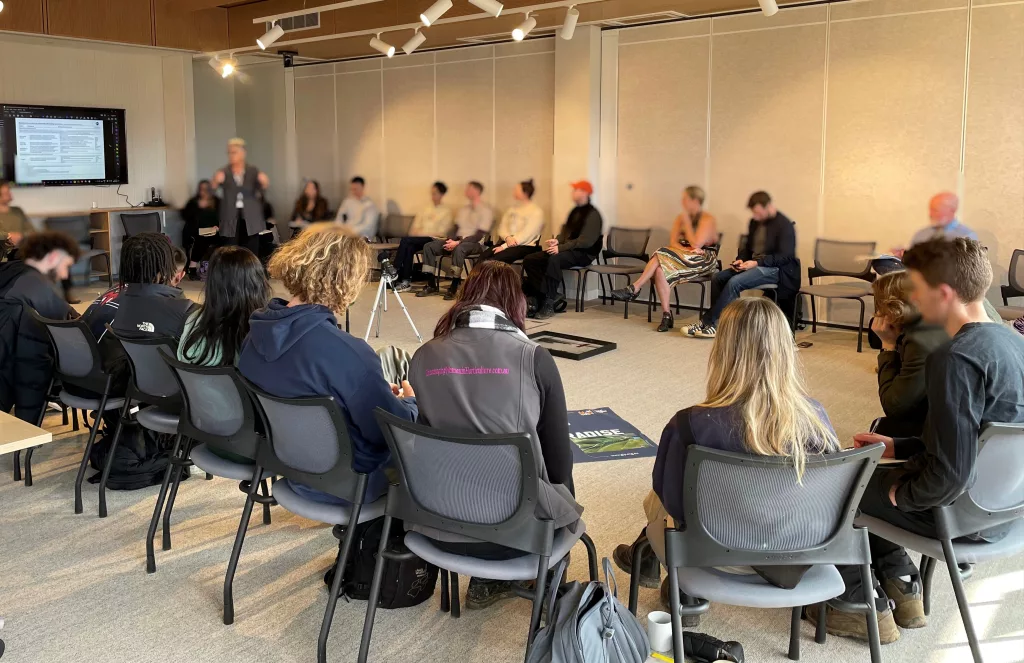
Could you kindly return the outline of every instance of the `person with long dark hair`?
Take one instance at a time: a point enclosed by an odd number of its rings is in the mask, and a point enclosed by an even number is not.
[[[180,213],[184,223],[182,234],[182,248],[186,251],[190,261],[188,267],[192,269],[198,267],[198,263],[207,259],[208,254],[221,243],[221,238],[215,234],[219,227],[219,200],[214,194],[210,181],[204,179],[199,182],[195,196],[190,199]]]
[[[540,250],[539,241],[545,229],[544,211],[533,201],[536,189],[533,180],[529,179],[516,184],[513,194],[515,204],[507,209],[501,220],[496,234],[500,242],[494,247],[483,252],[479,258],[481,262],[487,260],[497,260],[510,264]]]
[[[328,201],[321,194],[321,189],[318,181],[311,179],[306,181],[302,194],[297,199],[293,209],[291,221],[302,226],[315,222],[328,220]]]
[[[530,437],[539,463],[536,469],[541,480],[538,515],[552,520],[556,529],[576,527],[582,510],[573,496],[573,462],[564,391],[558,370],[551,355],[524,334],[527,305],[518,271],[501,261],[486,261],[474,268],[457,296],[455,304],[439,321],[432,340],[420,347],[410,362],[409,378],[419,404],[419,422],[448,432],[491,433],[527,433]],[[474,578],[470,582],[466,607],[477,610],[514,595],[512,583]],[[456,554],[468,554],[489,559],[511,559],[525,554],[520,551],[484,542],[460,543],[437,541],[437,545]]]
[[[271,296],[271,288],[260,260],[247,249],[240,247],[221,247],[212,255],[205,285],[203,302],[188,318],[178,346],[177,355],[180,361],[205,366],[229,365],[234,363],[249,332],[249,320],[252,313],[267,306]]]

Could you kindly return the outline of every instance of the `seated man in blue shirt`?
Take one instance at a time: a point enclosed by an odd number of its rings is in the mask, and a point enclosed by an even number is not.
[[[932,197],[929,202],[929,213],[931,224],[915,233],[910,241],[910,247],[937,238],[953,239],[959,237],[976,240],[978,239],[977,234],[956,218],[959,202],[958,198],[953,192],[942,192]],[[897,248],[892,250],[893,255],[902,258],[906,248]]]

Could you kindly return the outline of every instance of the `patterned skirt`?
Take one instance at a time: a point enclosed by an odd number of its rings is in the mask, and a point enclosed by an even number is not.
[[[717,269],[717,251],[712,248],[705,248],[702,253],[686,253],[666,247],[657,250],[656,255],[665,277],[670,285],[680,282],[688,281],[711,274]]]

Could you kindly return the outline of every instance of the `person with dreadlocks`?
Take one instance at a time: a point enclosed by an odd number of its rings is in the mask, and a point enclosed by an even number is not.
[[[157,335],[170,337],[177,343],[194,303],[184,296],[183,291],[173,285],[177,273],[172,246],[164,235],[156,233],[141,233],[124,239],[121,249],[118,284],[98,297],[85,312],[83,319],[99,342],[100,353],[106,370],[113,375],[112,392],[114,396],[123,396],[130,375],[127,362],[119,343],[107,333],[107,325],[120,334],[130,337]],[[136,424],[125,422],[108,482],[110,489],[136,489],[159,483],[167,462],[166,454],[150,433],[141,431]],[[94,468],[101,470],[120,412],[113,410],[104,413],[105,438],[95,445],[91,459]],[[68,385],[68,391],[84,397],[99,397],[76,389]]]

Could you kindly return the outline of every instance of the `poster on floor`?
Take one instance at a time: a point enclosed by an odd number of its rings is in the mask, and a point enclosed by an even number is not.
[[[608,407],[568,411],[569,436],[573,444],[574,463],[591,462],[656,456],[658,446],[632,425],[617,415]]]

